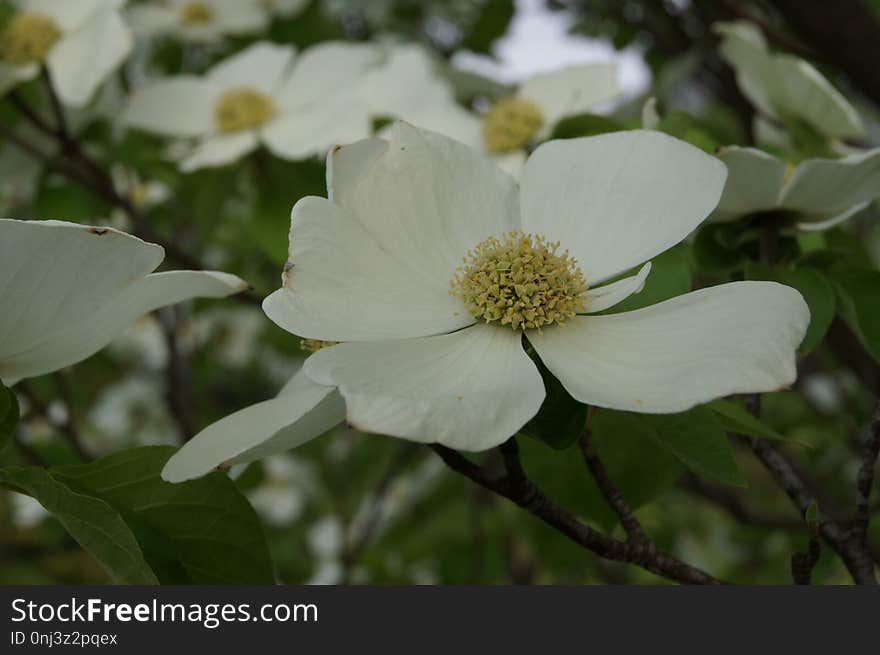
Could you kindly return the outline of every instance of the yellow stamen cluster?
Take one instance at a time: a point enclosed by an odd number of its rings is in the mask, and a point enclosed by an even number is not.
[[[336,345],[340,342],[332,341],[328,341],[313,339],[300,339],[300,348],[302,350],[314,353],[324,348]]]
[[[181,10],[181,19],[184,24],[189,25],[203,25],[212,22],[214,18],[214,13],[212,9],[204,3],[198,2],[190,2],[183,6]]]
[[[23,12],[15,15],[9,20],[0,38],[0,59],[12,65],[23,65],[42,62],[52,47],[61,36],[61,31],[55,20],[49,16],[36,12]]]
[[[219,131],[227,133],[256,128],[266,123],[274,116],[275,110],[271,99],[264,94],[250,87],[242,87],[225,92],[219,99],[215,108],[215,122]]]
[[[491,236],[469,251],[451,283],[451,293],[461,298],[472,315],[487,322],[497,322],[517,330],[531,329],[553,324],[562,324],[577,313],[585,310],[584,297],[587,287],[585,279],[575,259],[566,252],[558,254],[559,243],[548,243],[544,237],[513,231],[499,239]]]
[[[486,147],[490,152],[497,153],[508,152],[522,148],[531,142],[543,123],[543,119],[538,106],[528,100],[518,98],[507,98],[492,105],[483,117],[483,136]]]

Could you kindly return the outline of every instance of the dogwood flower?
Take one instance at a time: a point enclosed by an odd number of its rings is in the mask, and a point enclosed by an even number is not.
[[[268,26],[270,0],[159,0],[148,3],[141,3],[128,9],[128,19],[137,35],[143,37],[170,34],[187,41],[196,42],[209,42],[218,40],[228,35],[238,35],[259,32]]]
[[[729,221],[761,213],[774,212],[787,216],[801,229],[813,231],[827,229],[864,210],[872,200],[880,196],[880,147],[837,159],[808,159],[793,167],[777,157],[755,148],[731,146],[721,150],[717,155],[727,166],[729,173],[727,183],[713,218],[720,221]]]
[[[596,105],[614,98],[620,93],[616,65],[611,63],[572,66],[551,72],[537,74],[525,80],[510,97],[496,101],[480,116],[462,108],[452,109],[440,104],[438,111],[420,113],[415,121],[417,125],[454,138],[494,157],[505,170],[516,175],[524,163],[527,149],[545,140],[551,135],[556,124],[565,117],[588,111]]]
[[[217,64],[203,77],[184,75],[149,83],[134,92],[123,116],[126,125],[163,135],[195,140],[180,162],[181,171],[188,171],[231,163],[263,144],[279,157],[298,159],[325,152],[333,143],[357,140],[370,133],[369,111],[363,104],[351,102],[351,91],[364,73],[381,61],[381,52],[373,45],[326,42],[309,49],[297,58],[293,47],[264,43],[257,43]]]
[[[45,374],[79,362],[101,349],[139,317],[159,307],[197,297],[221,298],[241,291],[248,285],[236,276],[215,271],[173,271],[151,273],[162,261],[165,252],[161,247],[116,230],[56,221],[23,221],[0,219],[0,377],[7,386],[21,379]]]
[[[47,69],[56,92],[63,103],[73,107],[81,107],[87,104],[103,81],[123,63],[132,49],[133,39],[119,12],[126,0],[79,0],[75,2],[54,0],[13,0],[16,11],[6,22],[0,33],[0,93],[4,93],[19,83],[35,78],[43,65]]]
[[[737,282],[699,290],[640,310],[596,316],[642,288],[651,266],[647,262],[634,274],[622,275],[682,240],[714,209],[727,174],[721,161],[663,133],[641,130],[551,142],[538,146],[525,165],[521,185],[483,155],[446,137],[398,122],[385,139],[372,138],[333,150],[328,161],[328,198],[306,197],[292,211],[289,257],[281,288],[264,300],[264,312],[280,327],[322,345],[276,399],[246,408],[208,428],[170,460],[163,474],[170,481],[201,475],[225,458],[240,463],[313,438],[342,418],[358,429],[470,451],[489,449],[509,438],[537,413],[545,397],[544,383],[527,347],[578,401],[596,406],[648,413],[678,412],[726,394],[777,390],[795,380],[795,351],[810,321],[808,308],[797,290],[771,282]]]
[[[811,63],[787,53],[771,53],[761,31],[746,20],[714,24],[714,29],[722,38],[720,49],[722,57],[733,67],[740,90],[765,118],[781,121],[796,119],[804,122],[828,137],[842,138],[863,136],[864,126],[856,110]]]

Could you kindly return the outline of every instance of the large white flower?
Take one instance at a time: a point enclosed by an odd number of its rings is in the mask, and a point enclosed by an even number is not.
[[[0,37],[0,93],[4,93],[20,82],[36,78],[41,66],[45,65],[61,101],[72,107],[82,107],[91,99],[102,82],[122,64],[131,50],[133,43],[132,35],[120,15],[120,9],[126,0],[13,0],[16,11],[3,27]]]
[[[222,298],[241,291],[248,285],[236,276],[214,271],[173,271],[151,273],[163,260],[164,252],[161,247],[116,230],[56,221],[23,221],[0,219],[0,378],[7,386],[20,379],[44,374],[77,363],[98,351],[142,315],[160,307],[196,297]]]
[[[808,308],[796,290],[770,282],[739,282],[704,289],[636,311],[592,317],[641,289],[651,266],[647,263],[631,276],[616,278],[682,240],[714,209],[726,178],[724,164],[689,145],[658,132],[630,131],[540,145],[525,165],[521,187],[490,160],[448,138],[398,122],[385,139],[368,139],[333,151],[328,162],[328,198],[306,197],[293,207],[289,256],[281,288],[264,301],[264,312],[281,327],[306,338],[342,342],[317,351],[277,399],[249,407],[213,425],[171,459],[163,475],[171,481],[197,476],[225,460],[246,461],[312,438],[341,419],[343,401],[348,422],[359,429],[471,451],[488,449],[510,437],[538,412],[546,394],[540,373],[524,347],[530,347],[575,399],[596,406],[651,413],[676,412],[730,393],[778,390],[795,379],[795,351],[810,321]],[[308,410],[327,402],[317,417]]]
[[[862,211],[874,199],[880,196],[880,147],[838,159],[809,159],[792,168],[782,160],[759,149],[731,146],[721,150],[717,156],[728,166],[728,180],[713,218],[720,221],[730,221],[741,217],[768,212],[777,212],[789,217],[804,230],[826,229]]]
[[[326,42],[309,49],[296,58],[293,47],[264,43],[257,43],[217,64],[203,77],[184,75],[149,83],[134,92],[122,119],[127,125],[164,135],[196,140],[180,163],[182,171],[229,164],[263,144],[280,157],[298,159],[325,152],[334,143],[358,140],[371,132],[368,106],[351,100],[352,90],[364,74],[381,60],[381,51],[373,45]]]
[[[268,26],[270,15],[270,0],[157,0],[159,1],[141,3],[130,8],[128,12],[129,20],[137,35],[146,37],[163,34],[171,34],[188,41],[199,42],[208,42],[217,40],[225,36],[253,33],[264,29]]]
[[[761,31],[747,21],[714,24],[714,30],[722,36],[720,51],[725,60],[733,67],[739,87],[752,104],[766,117],[777,120],[794,119],[802,120],[824,135],[840,138],[863,136],[864,127],[856,110],[811,63],[787,53],[771,54]]]

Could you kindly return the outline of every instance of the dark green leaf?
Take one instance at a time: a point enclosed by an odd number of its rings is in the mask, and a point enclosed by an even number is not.
[[[713,137],[709,129],[701,124],[698,119],[686,113],[679,111],[675,111],[664,115],[656,129],[688,142],[695,146],[700,148],[707,152],[712,153],[721,145]]]
[[[19,410],[17,398],[14,392],[6,387],[0,381],[0,453],[11,443],[15,428],[19,420]]]
[[[740,472],[724,429],[712,411],[704,407],[697,407],[682,413],[657,415],[642,414],[634,415],[646,428],[646,434],[676,457],[690,470],[698,475],[736,486],[745,486],[745,482]]]
[[[576,440],[584,427],[588,408],[571,397],[561,384],[541,363],[536,362],[545,384],[546,396],[537,415],[533,418],[521,429],[521,433],[538,440],[556,449],[566,449]]]
[[[31,496],[38,500],[43,507],[57,518],[77,542],[106,568],[113,578],[123,583],[134,584],[157,584],[158,580],[145,559],[137,540],[126,522],[110,504],[100,499],[78,491],[46,469],[32,467],[0,469],[0,485]]]
[[[640,293],[632,295],[620,303],[609,309],[607,313],[616,313],[630,311],[649,306],[691,291],[691,274],[687,251],[681,247],[671,249],[652,260],[652,267],[644,288]]]
[[[800,348],[801,353],[806,354],[813,350],[823,339],[834,317],[836,305],[834,290],[826,277],[819,271],[811,267],[789,268],[777,268],[754,262],[749,262],[746,267],[746,278],[752,280],[766,280],[773,281],[793,287],[801,293],[810,308],[811,318],[809,327]]]
[[[832,270],[829,275],[837,295],[838,310],[843,318],[874,358],[880,361],[880,271],[870,270]]]
[[[463,40],[461,46],[466,49],[482,53],[489,53],[493,42],[506,33],[515,11],[514,0],[484,0],[483,5],[477,18],[472,24],[467,34]]]
[[[704,405],[713,411],[724,429],[728,432],[781,441],[793,441],[806,446],[810,445],[795,439],[791,439],[773,429],[765,423],[750,413],[746,408],[734,401],[719,399],[708,403]]]
[[[739,252],[736,245],[739,231],[738,227],[731,224],[710,222],[704,224],[697,230],[693,245],[693,251],[697,265],[702,269],[712,272],[728,272],[739,267],[743,259],[743,254]]]
[[[590,113],[583,113],[562,119],[555,126],[551,138],[560,139],[590,136],[619,131],[625,129],[622,124],[608,117]]]

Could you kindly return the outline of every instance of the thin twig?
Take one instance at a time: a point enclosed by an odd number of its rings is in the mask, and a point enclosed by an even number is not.
[[[740,523],[753,527],[789,531],[800,531],[804,529],[804,523],[795,517],[773,516],[758,514],[745,505],[737,494],[722,486],[710,483],[692,474],[686,474],[680,482],[680,486],[690,493],[720,508]]]
[[[808,519],[809,538],[807,551],[803,553],[799,552],[794,553],[791,558],[791,571],[793,582],[797,585],[810,585],[811,583],[813,570],[818,562],[821,555],[821,536],[818,523]]]
[[[180,442],[184,443],[195,435],[195,428],[190,412],[190,404],[187,391],[191,388],[191,373],[188,359],[181,350],[178,338],[179,315],[176,307],[172,306],[160,309],[156,313],[161,328],[168,353],[168,361],[165,368],[166,382],[166,400],[169,411],[177,427]]]
[[[48,406],[30,386],[27,381],[20,381],[16,386],[16,390],[27,400],[32,412],[40,416],[51,426],[63,435],[79,458],[86,463],[94,458],[83,443],[78,430],[71,418],[72,406],[65,387],[59,381],[59,373],[55,379],[66,407],[67,415],[63,421],[57,421],[52,417]]]
[[[868,528],[872,510],[870,499],[872,489],[874,482],[874,473],[880,449],[880,401],[878,401],[866,436],[862,460],[857,477],[856,492],[856,515],[852,525],[853,537],[867,549],[868,543]]]
[[[608,504],[616,513],[623,528],[627,535],[629,543],[645,546],[649,546],[651,542],[620,491],[616,488],[610,479],[604,465],[595,449],[592,439],[592,431],[588,423],[586,424],[580,435],[578,440],[585,464],[595,480],[597,486]]]
[[[615,539],[595,530],[558,505],[541,491],[526,475],[519,460],[517,443],[512,439],[502,448],[507,474],[500,479],[454,450],[438,444],[431,445],[432,449],[449,467],[480,485],[514,502],[586,549],[603,558],[634,564],[663,577],[685,584],[723,584],[721,580],[664,552],[651,550]]]

